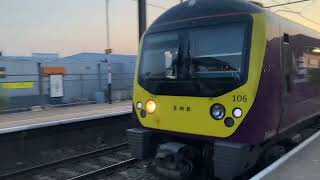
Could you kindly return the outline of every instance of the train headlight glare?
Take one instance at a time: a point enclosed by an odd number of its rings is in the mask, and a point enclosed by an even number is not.
[[[139,109],[142,109],[143,106],[141,102],[138,102],[136,106],[138,110]]]
[[[150,114],[154,112],[155,112],[156,108],[156,105],[154,101],[153,100],[149,100],[148,102],[147,100],[146,107],[146,111]]]
[[[210,112],[211,116],[216,120],[220,120],[224,118],[225,114],[225,107],[222,105],[220,104],[216,104],[212,106]]]
[[[233,110],[233,116],[237,118],[240,118],[242,115],[242,110],[239,108],[237,108]]]

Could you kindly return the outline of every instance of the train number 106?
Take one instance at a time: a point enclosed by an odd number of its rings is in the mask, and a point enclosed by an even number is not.
[[[233,102],[247,102],[248,98],[247,100],[247,95],[233,95]]]

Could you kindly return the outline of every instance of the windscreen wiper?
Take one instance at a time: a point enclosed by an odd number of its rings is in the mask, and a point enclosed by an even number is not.
[[[185,76],[183,77],[187,77],[189,74],[190,78],[192,76],[192,72],[190,71],[192,63],[191,50],[191,42],[192,41],[188,40],[187,54],[186,58],[187,58],[186,62],[184,64],[185,68],[185,72],[183,72],[181,73]]]
[[[236,72],[232,72],[233,79],[238,83],[242,82],[241,81],[240,73]]]
[[[231,78],[238,83],[242,81],[241,80],[240,73],[233,67],[228,63],[222,60],[218,59],[214,57],[201,57],[197,58],[193,58],[193,61],[195,65],[199,65],[207,67],[215,67],[221,69],[223,73],[230,73],[232,77],[229,78]],[[209,59],[211,60],[208,60]]]
[[[222,60],[218,59],[214,57],[200,57],[192,59],[199,65],[205,66],[208,67],[215,67],[220,68],[225,71],[230,71],[230,70],[234,71],[237,70],[228,63]]]

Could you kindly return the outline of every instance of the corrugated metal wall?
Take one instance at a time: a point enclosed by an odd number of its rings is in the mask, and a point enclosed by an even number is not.
[[[0,57],[0,67],[5,67],[5,77],[0,79],[0,93],[6,97],[8,101],[7,106],[0,109],[14,109],[29,108],[33,106],[53,104],[83,103],[96,101],[96,93],[100,91],[107,92],[107,63],[101,61],[96,59],[81,60],[73,59],[51,59],[53,60],[29,59],[4,57]],[[113,86],[112,91],[114,100],[121,99],[127,99],[132,97],[132,91],[134,72],[135,57],[131,56],[125,60],[121,60],[117,61],[116,59],[110,60],[113,74],[112,78],[113,82]],[[50,87],[49,76],[42,74],[41,78],[39,78],[39,63],[41,67],[65,67],[65,74],[63,75],[64,95],[62,98],[56,99],[50,98]],[[20,83],[22,82],[32,83],[32,87],[22,87],[25,85],[7,84],[10,83]],[[41,80],[41,86],[39,83],[39,79]],[[99,66],[101,66],[99,75]]]

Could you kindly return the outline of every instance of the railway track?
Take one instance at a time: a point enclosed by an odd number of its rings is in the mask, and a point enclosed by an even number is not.
[[[100,175],[104,175],[112,173],[117,170],[123,168],[130,166],[137,162],[137,159],[132,158],[129,152],[127,143],[124,143],[117,145],[74,156],[63,159],[45,164],[14,172],[9,174],[1,175],[0,179],[11,180],[26,180],[24,179],[33,180],[69,180],[92,179]]]

